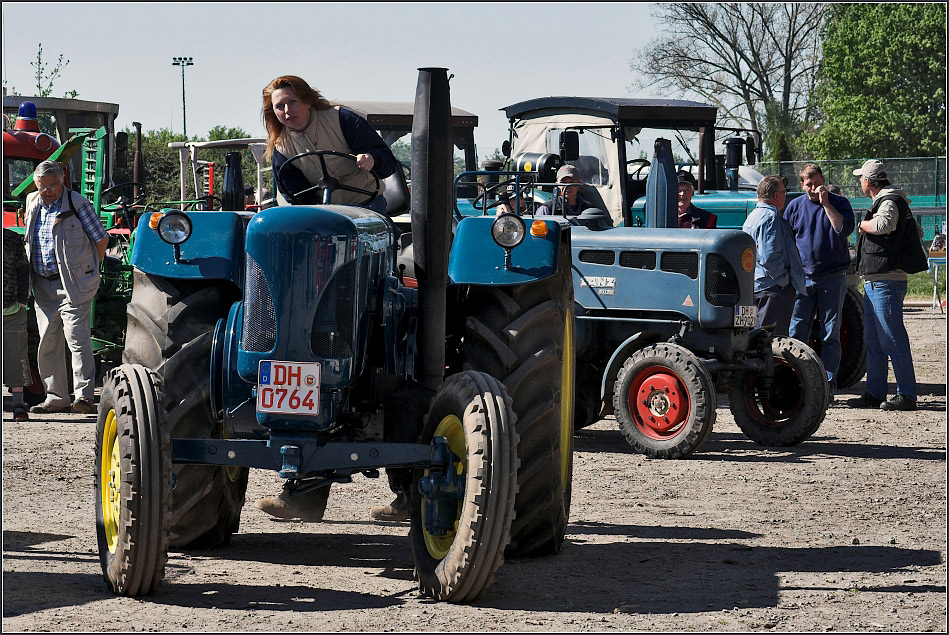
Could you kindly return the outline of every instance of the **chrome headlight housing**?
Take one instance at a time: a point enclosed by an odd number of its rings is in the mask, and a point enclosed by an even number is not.
[[[501,215],[493,222],[491,230],[492,236],[495,242],[504,249],[509,250],[517,246],[523,241],[527,233],[526,223],[516,214],[506,213]]]
[[[161,239],[167,243],[173,245],[179,245],[188,240],[191,236],[193,227],[192,222],[186,213],[178,211],[170,211],[163,214],[158,222],[157,230]]]

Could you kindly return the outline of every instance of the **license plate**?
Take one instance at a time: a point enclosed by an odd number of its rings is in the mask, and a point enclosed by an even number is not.
[[[302,363],[268,360],[261,360],[258,365],[257,412],[314,415],[319,414],[319,391],[321,372],[321,366],[319,362]]]
[[[739,328],[754,328],[756,321],[756,306],[740,306],[735,306],[734,327]]]

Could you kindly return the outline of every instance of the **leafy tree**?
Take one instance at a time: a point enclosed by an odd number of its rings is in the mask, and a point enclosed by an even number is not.
[[[658,5],[653,14],[658,23],[665,25],[665,33],[637,51],[629,66],[645,79],[634,84],[633,88],[652,86],[702,100],[718,107],[724,123],[761,131],[765,139],[765,147],[771,159],[788,160],[795,151],[791,143],[801,130],[809,126],[812,113],[811,98],[820,49],[819,31],[825,10],[824,3],[666,3]]]
[[[862,157],[933,156],[946,155],[946,4],[881,3],[853,4],[834,4],[830,9],[824,35],[823,56],[816,93],[821,125],[804,140],[813,156],[823,159]]]

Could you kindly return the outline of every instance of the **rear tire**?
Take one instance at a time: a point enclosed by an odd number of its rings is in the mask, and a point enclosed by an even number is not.
[[[841,322],[840,340],[842,354],[837,376],[837,386],[842,389],[851,387],[861,380],[866,372],[866,349],[863,336],[864,330],[863,297],[856,288],[848,287],[844,300]]]
[[[128,324],[124,362],[141,364],[163,376],[166,408],[165,419],[170,438],[224,438],[223,425],[214,420],[210,407],[210,372],[212,335],[217,319],[226,316],[231,303],[225,296],[221,286],[200,282],[170,280],[135,270],[132,301],[128,308]],[[230,466],[178,464],[173,466],[176,482],[172,497],[171,546],[178,548],[225,544],[238,529],[247,486],[248,468]]]
[[[450,602],[469,602],[474,600],[493,582],[497,569],[503,562],[504,549],[509,540],[517,485],[517,435],[514,429],[515,417],[507,391],[497,380],[483,373],[465,370],[446,379],[433,400],[425,421],[420,443],[431,443],[434,436],[445,437],[456,460],[447,471],[463,484],[463,498],[453,502],[449,496],[446,506],[454,513],[454,529],[443,534],[433,527],[429,530],[426,525],[427,501],[418,487],[413,488],[411,508],[411,541],[419,589],[423,595]],[[428,469],[418,475],[424,482],[430,474]]]
[[[613,403],[616,418],[623,435],[634,450],[651,458],[673,459],[686,457],[694,452],[706,441],[712,430],[716,417],[716,396],[713,382],[706,368],[696,356],[682,346],[666,343],[661,343],[644,347],[633,352],[620,369],[614,386]]]
[[[99,405],[96,433],[96,525],[99,556],[104,577],[113,593],[125,596],[147,595],[157,589],[163,577],[168,552],[171,497],[171,467],[169,438],[163,424],[163,411],[158,376],[141,366],[124,365],[109,373],[103,387]]]
[[[776,337],[771,341],[775,367],[772,390],[767,394],[761,387],[761,375],[748,371],[736,376],[729,389],[730,409],[739,428],[754,442],[767,446],[791,446],[799,444],[816,432],[824,418],[829,402],[830,392],[823,364],[815,352],[802,342],[791,338]]]
[[[572,485],[575,358],[573,343],[573,290],[569,267],[562,266],[557,274],[540,281],[513,287],[473,287],[469,294],[464,348],[465,368],[484,372],[500,380],[512,397],[520,441],[518,449],[520,464],[515,520],[511,529],[512,539],[506,555],[510,557],[540,556],[557,553],[564,539],[569,514]],[[561,248],[560,263],[570,263],[569,248]]]

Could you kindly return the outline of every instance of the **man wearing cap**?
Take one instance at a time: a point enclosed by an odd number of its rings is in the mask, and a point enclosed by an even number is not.
[[[697,182],[691,173],[685,170],[681,170],[677,173],[678,189],[678,226],[682,228],[717,229],[717,216],[692,204],[692,200],[697,186]]]
[[[835,391],[841,356],[840,332],[841,316],[846,289],[846,273],[851,261],[848,239],[855,225],[851,203],[844,197],[828,191],[820,166],[810,163],[803,166],[799,174],[801,186],[805,194],[794,199],[787,205],[784,215],[793,230],[806,277],[806,292],[797,295],[790,325],[790,336],[808,344],[816,310],[821,326],[821,359],[824,365],[832,396]]]
[[[593,206],[579,195],[579,185],[570,187],[558,187],[553,201],[540,207],[534,214],[539,215],[550,215],[554,214],[566,216],[577,216],[584,210]],[[566,163],[557,171],[557,182],[565,184],[574,183],[580,183],[579,174],[575,166]]]
[[[749,215],[742,227],[743,231],[754,237],[756,245],[754,295],[757,308],[757,326],[774,325],[774,336],[788,337],[789,325],[797,293],[805,292],[805,281],[803,268],[792,231],[787,221],[780,213],[786,203],[786,189],[780,176],[770,175],[763,178],[757,186],[757,206]]]
[[[40,336],[37,363],[47,394],[45,402],[30,409],[35,413],[53,413],[71,409],[87,415],[94,411],[95,367],[90,326],[92,302],[100,284],[99,263],[105,254],[109,237],[92,205],[88,200],[64,186],[64,171],[58,163],[44,160],[35,168],[33,178],[38,190],[28,196],[25,203],[26,250],[31,266],[31,281]],[[71,352],[75,401],[70,404],[65,362],[66,344]]]
[[[907,274],[899,268],[904,231],[917,231],[905,192],[890,185],[882,161],[870,160],[852,174],[860,177],[861,190],[872,199],[871,208],[858,226],[858,273],[864,278],[864,340],[867,352],[866,392],[859,398],[850,400],[847,404],[856,407],[879,407],[884,410],[908,411],[917,410],[917,387],[908,335],[903,320],[903,303],[907,289]],[[886,401],[887,387],[888,357],[892,363],[897,389],[896,396]],[[909,222],[913,222],[912,228],[905,225]]]

